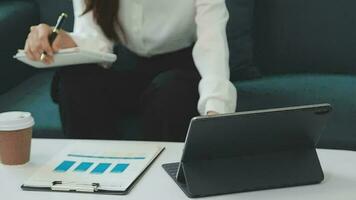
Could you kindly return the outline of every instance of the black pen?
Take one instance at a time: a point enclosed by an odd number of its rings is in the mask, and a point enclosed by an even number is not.
[[[61,30],[66,18],[69,16],[65,13],[62,13],[59,17],[57,21],[57,23],[52,32],[49,36],[49,43],[51,47],[56,38],[59,33],[60,29]],[[40,60],[42,61],[44,60],[46,56],[46,52],[43,52],[41,55]]]

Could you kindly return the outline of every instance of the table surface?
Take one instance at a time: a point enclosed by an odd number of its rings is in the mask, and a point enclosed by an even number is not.
[[[31,160],[28,164],[21,166],[5,166],[0,164],[0,199],[9,200],[64,200],[79,200],[84,199],[88,200],[101,198],[99,200],[124,199],[132,200],[151,199],[167,199],[171,200],[180,199],[188,199],[180,189],[166,173],[162,168],[161,165],[168,162],[174,162],[178,161],[182,153],[183,143],[159,143],[166,147],[166,149],[128,195],[122,196],[86,194],[80,193],[39,192],[21,191],[20,185],[39,167],[47,162],[53,155],[62,150],[64,146],[74,143],[76,140],[33,139],[31,156]],[[319,200],[356,200],[356,152],[335,150],[318,150],[319,157],[325,174],[325,179],[321,184],[308,186],[302,186],[289,188],[268,190],[233,194],[204,198],[202,199],[223,200],[238,200],[242,199],[255,200],[262,200],[270,199],[277,200],[281,199],[286,200]],[[141,142],[132,142],[130,143],[139,145]],[[118,144],[126,141],[117,141]],[[106,141],[97,141],[101,143]]]

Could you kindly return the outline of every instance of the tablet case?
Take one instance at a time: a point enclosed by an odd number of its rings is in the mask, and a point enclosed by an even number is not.
[[[180,163],[163,164],[163,167],[189,198],[241,192],[295,186],[320,183],[324,178],[323,172],[317,155],[315,147],[329,116],[331,109],[329,104],[315,105],[238,113],[230,115],[213,117],[199,117],[192,120],[189,130],[183,155]]]

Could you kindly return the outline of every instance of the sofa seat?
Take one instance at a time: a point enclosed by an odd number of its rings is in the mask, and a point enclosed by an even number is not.
[[[309,75],[301,74],[299,75],[284,75],[264,78],[256,80],[239,82],[235,83],[238,89],[239,98],[238,103],[238,111],[242,111],[269,108],[308,104],[327,103],[331,103],[334,108],[333,113],[328,126],[324,132],[318,147],[327,148],[338,148],[356,150],[356,102],[354,96],[356,93],[356,76],[336,75]],[[15,110],[29,111],[34,115],[36,122],[34,133],[34,137],[59,138],[63,138],[58,110],[58,106],[52,102],[49,92],[53,71],[43,71],[31,77],[15,88],[5,94],[0,96],[0,112]],[[141,131],[138,118],[134,116],[129,116],[123,120],[117,125],[124,134],[124,139],[141,139],[140,135]]]
[[[63,138],[58,110],[58,106],[52,102],[49,92],[53,73],[52,71],[47,71],[38,73],[26,80],[8,92],[0,96],[0,112],[11,111],[24,111],[31,112],[35,119],[34,137],[57,138]]]

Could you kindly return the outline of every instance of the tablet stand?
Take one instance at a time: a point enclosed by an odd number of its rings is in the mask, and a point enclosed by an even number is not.
[[[315,149],[298,149],[293,151],[276,152],[257,155],[249,155],[233,158],[224,158],[212,160],[206,160],[194,161],[186,163],[176,163],[163,165],[164,168],[186,194],[190,197],[194,197],[205,196],[266,189],[320,183],[324,176]],[[177,172],[179,166],[180,170],[177,180]],[[315,179],[310,179],[312,177]]]

